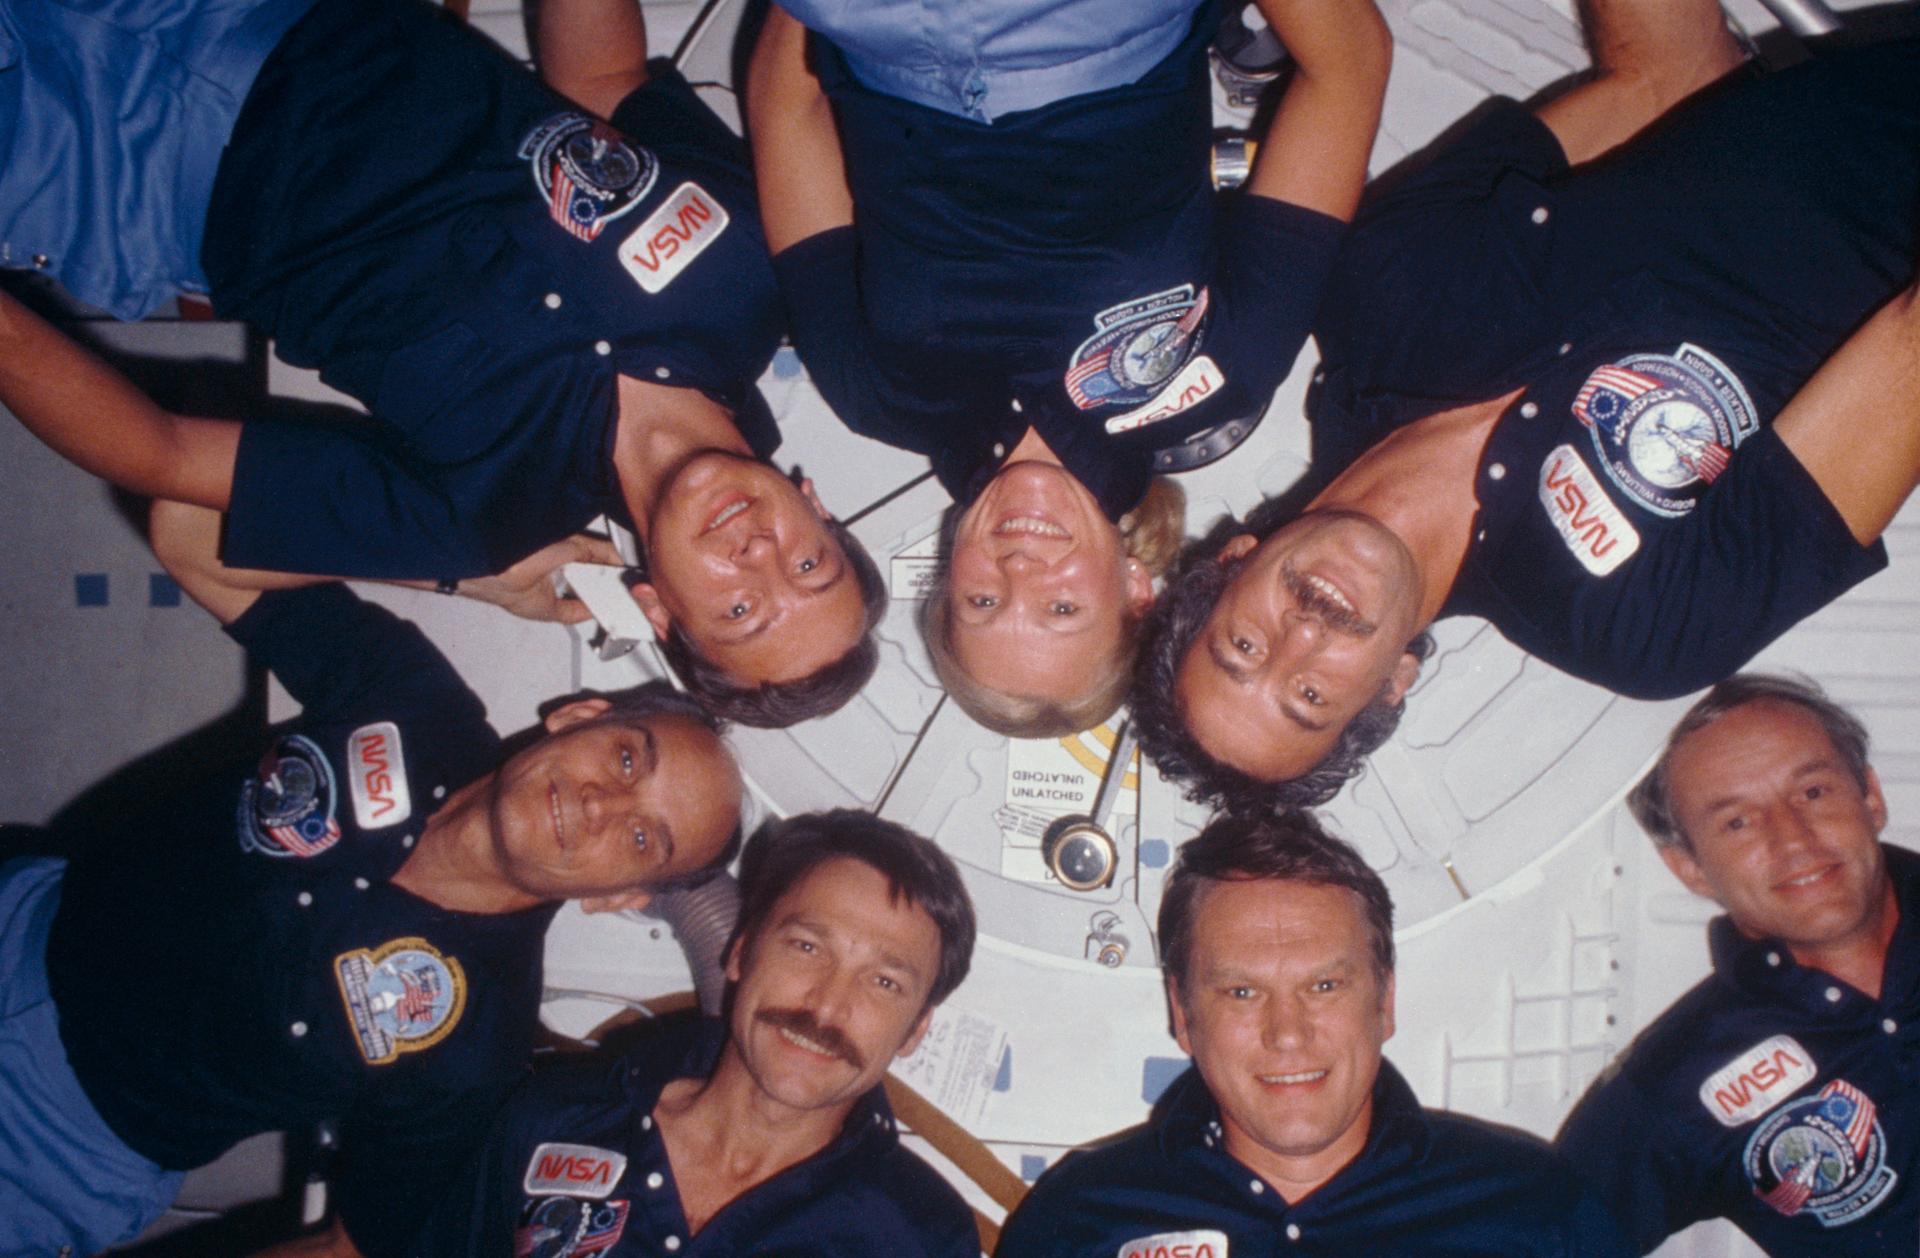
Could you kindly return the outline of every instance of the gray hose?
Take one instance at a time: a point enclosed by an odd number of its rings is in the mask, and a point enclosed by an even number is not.
[[[738,919],[741,901],[738,883],[730,873],[722,873],[695,888],[659,893],[639,914],[663,921],[671,927],[685,952],[701,1011],[711,1016],[720,1015],[725,989],[725,951]]]

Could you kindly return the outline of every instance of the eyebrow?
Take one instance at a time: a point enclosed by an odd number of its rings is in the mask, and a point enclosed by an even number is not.
[[[1329,727],[1329,723],[1313,721],[1289,706],[1281,704],[1281,712],[1285,717],[1300,727],[1313,732],[1322,732]]]
[[[645,723],[638,726],[643,753],[644,771],[651,776],[659,767],[659,753],[657,740],[651,729]]]

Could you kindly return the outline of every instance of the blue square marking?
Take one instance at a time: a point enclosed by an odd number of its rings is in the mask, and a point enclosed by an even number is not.
[[[1011,1047],[1009,1046],[1003,1053],[992,1089],[996,1092],[1008,1092],[1011,1087]]]
[[[1023,1180],[1029,1183],[1034,1182],[1045,1171],[1047,1164],[1045,1157],[1033,1154],[1022,1154],[1020,1158],[1020,1175]]]
[[[98,607],[108,605],[109,599],[108,573],[76,573],[75,578],[75,597],[76,607]]]
[[[1151,839],[1142,842],[1139,847],[1139,857],[1142,865],[1148,868],[1157,869],[1166,867],[1170,859],[1170,846],[1165,840]]]
[[[1150,1105],[1155,1103],[1166,1090],[1189,1066],[1189,1059],[1153,1056],[1143,1060],[1141,1095],[1142,1100]]]
[[[180,606],[182,601],[182,589],[170,575],[163,573],[151,573],[149,579],[149,606],[155,608],[172,608]]]

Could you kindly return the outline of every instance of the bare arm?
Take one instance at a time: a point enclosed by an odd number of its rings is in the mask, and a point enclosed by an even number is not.
[[[1535,113],[1557,137],[1571,165],[1599,156],[1633,136],[1681,100],[1741,64],[1742,56],[1716,0],[1580,0],[1580,10],[1595,64],[1592,76],[1577,88],[1542,105]]]
[[[224,625],[235,621],[267,590],[295,588],[338,578],[229,567],[218,558],[222,516],[211,508],[160,499],[153,504],[148,535],[156,556],[185,592]],[[456,593],[498,606],[527,619],[580,623],[591,617],[585,604],[575,599],[560,599],[554,592],[551,575],[566,563],[579,562],[618,565],[622,561],[615,546],[606,539],[578,533],[533,553],[498,575],[459,581]],[[432,582],[394,582],[417,589],[434,589]]]
[[[853,223],[853,209],[842,152],[829,101],[806,63],[806,28],[777,5],[771,8],[749,64],[747,80],[747,119],[763,220],[770,251],[776,253],[815,234]]]
[[[329,1229],[314,1233],[256,1251],[252,1258],[362,1258],[362,1254],[354,1244],[337,1218]]]
[[[1295,62],[1295,73],[1261,144],[1247,186],[1253,194],[1300,205],[1347,221],[1358,203],[1378,125],[1392,57],[1392,40],[1373,0],[1258,0],[1258,8]]]
[[[1884,305],[1841,346],[1787,404],[1772,425],[1777,434],[1837,509],[1857,541],[1864,545],[1878,538],[1920,482],[1920,282]]]
[[[610,117],[623,99],[647,80],[648,45],[644,17],[638,0],[538,0],[536,42],[538,68],[546,84],[602,118]]]
[[[85,470],[129,491],[225,509],[230,493],[239,434],[237,421],[185,418],[162,409],[105,362],[0,291],[0,401],[38,438]]]

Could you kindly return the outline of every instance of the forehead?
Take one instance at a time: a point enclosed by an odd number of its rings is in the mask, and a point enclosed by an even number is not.
[[[1799,704],[1764,697],[1739,706],[1680,739],[1670,755],[1667,772],[1668,790],[1677,808],[1683,809],[1720,790],[1737,787],[1740,783],[1791,772],[1822,761],[1843,768],[1845,761],[1815,714]]]
[[[1206,881],[1195,900],[1191,936],[1191,968],[1228,966],[1249,971],[1323,965],[1343,961],[1372,963],[1371,941],[1361,897],[1346,888],[1325,883],[1265,878]]]
[[[924,908],[895,893],[887,877],[874,867],[857,858],[836,856],[810,868],[779,896],[767,914],[764,930],[801,923],[831,933],[853,947],[889,952],[931,977],[940,947],[939,929]]]

